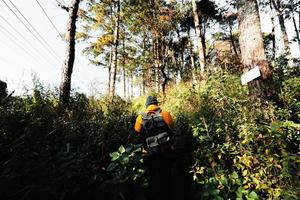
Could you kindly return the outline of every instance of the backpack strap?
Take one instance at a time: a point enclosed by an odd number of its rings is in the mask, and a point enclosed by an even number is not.
[[[142,114],[141,112],[141,115],[143,119],[147,117],[147,113],[143,112]]]

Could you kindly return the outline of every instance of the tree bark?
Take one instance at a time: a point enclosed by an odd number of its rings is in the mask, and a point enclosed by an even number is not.
[[[240,33],[239,40],[241,51],[241,60],[244,67],[243,70],[244,72],[256,66],[259,66],[261,73],[261,77],[248,83],[249,90],[250,94],[253,99],[268,97],[267,90],[263,90],[268,86],[267,84],[271,78],[272,72],[269,66],[265,52],[262,34],[257,2],[256,0],[238,0],[238,7],[239,29]]]
[[[239,59],[239,55],[234,41],[234,37],[232,31],[232,26],[233,25],[229,24],[230,38],[230,40],[232,44],[233,49],[237,59]]]
[[[295,33],[296,31],[296,38],[298,43],[299,49],[300,47],[300,39],[299,32],[300,30],[298,30],[296,22],[294,15],[294,14],[293,12],[292,17],[293,22]]]
[[[124,98],[126,98],[126,71],[125,67],[126,61],[126,55],[125,40],[125,34],[124,32],[123,45],[123,67],[122,65],[123,73],[123,86]]]
[[[132,86],[134,86],[133,79],[134,81],[133,77],[133,73],[131,73],[130,78],[131,86],[130,84],[131,88],[130,86],[131,93],[130,91],[131,95],[130,93],[130,99],[132,99],[134,95],[134,90],[133,92],[134,87]]]
[[[199,56],[200,70],[202,74],[204,72],[206,63],[205,62],[205,52],[203,47],[203,43],[201,35],[201,26],[199,17],[198,12],[197,5],[195,0],[192,0],[193,16],[195,27],[196,34],[197,38],[198,50]]]
[[[282,38],[284,43],[284,48],[286,56],[288,60],[288,64],[290,68],[291,66],[292,68],[293,64],[291,51],[290,49],[288,35],[286,29],[285,22],[284,24],[283,9],[282,11],[280,0],[276,0],[276,3],[275,0],[271,0],[272,3],[277,13],[277,15],[279,22],[282,34]]]
[[[109,58],[108,69],[108,83],[107,94],[109,97],[111,85],[111,70],[112,60],[113,48],[111,45],[110,50]]]
[[[127,75],[127,79],[126,77],[127,83],[127,98],[129,99],[131,97],[130,92],[130,75],[128,75],[132,73],[133,72],[129,72],[125,75]]]
[[[71,77],[73,69],[74,62],[75,56],[75,45],[76,25],[76,21],[78,16],[78,12],[80,0],[73,0],[70,5],[69,9],[68,10],[69,15],[69,19],[67,27],[66,38],[67,45],[66,50],[66,56],[62,70],[61,82],[60,87],[60,92],[59,99],[62,105],[64,106],[68,106],[69,104],[70,99],[71,81]]]
[[[111,102],[115,94],[115,88],[117,69],[118,53],[119,39],[120,21],[120,0],[118,0],[116,3],[117,8],[116,12],[114,32],[114,41],[113,46],[114,46],[112,63],[111,68],[110,81],[110,85],[109,98]]]
[[[154,52],[155,59],[154,60],[154,75],[155,85],[155,89],[156,93],[159,93],[160,89],[160,86],[159,81],[160,83],[159,76],[159,70],[160,64],[159,53],[159,49],[160,47],[158,39],[155,39]]]
[[[193,46],[191,41],[192,41],[190,34],[190,30],[188,28],[188,46],[190,61],[191,61],[192,81],[194,84],[196,81],[196,71],[194,57],[193,50]]]
[[[144,68],[143,70],[144,65],[143,63],[142,68],[142,95],[145,95],[146,93],[145,88],[146,90],[146,73]],[[145,59],[146,49],[146,34],[144,35],[143,44],[143,54],[142,54]]]
[[[0,80],[0,100],[4,99],[7,95],[7,83]],[[0,102],[1,104],[1,100]]]
[[[269,2],[269,3],[271,11],[271,21],[272,29],[271,33],[272,47],[272,57],[271,63],[273,70],[275,67],[276,51],[276,47],[275,32],[275,22],[274,17],[275,15],[273,11],[274,10],[272,5],[272,1]]]

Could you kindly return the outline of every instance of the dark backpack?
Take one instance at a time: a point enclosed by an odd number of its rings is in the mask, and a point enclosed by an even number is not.
[[[171,130],[167,124],[165,122],[162,117],[160,108],[157,111],[153,112],[146,113],[142,113],[142,135],[144,146],[145,149],[151,154],[157,154],[164,153],[171,150],[171,146],[173,145],[173,134]]]

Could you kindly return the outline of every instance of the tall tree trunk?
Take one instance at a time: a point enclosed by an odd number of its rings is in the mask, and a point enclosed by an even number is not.
[[[1,105],[1,100],[5,98],[7,95],[7,83],[0,80],[0,103]]]
[[[107,96],[111,95],[110,94],[111,82],[111,70],[113,55],[113,44],[111,45],[110,46],[109,58],[108,69],[108,81]],[[113,5],[110,5],[110,18],[111,24],[110,24],[112,28],[114,26],[114,22],[112,21],[114,21],[113,12]]]
[[[182,70],[183,72],[184,70],[184,55],[183,50],[184,52],[184,47],[183,42],[180,42],[181,41],[181,37],[180,32],[179,30],[175,31],[177,32],[177,36],[179,41],[179,43],[180,46],[178,51],[180,55],[179,63],[178,68]]]
[[[196,71],[194,57],[193,50],[193,46],[191,41],[192,41],[190,34],[190,29],[187,30],[188,34],[188,46],[189,54],[191,65],[192,78],[192,82],[195,83],[196,81]]]
[[[282,7],[280,1],[281,0],[276,0],[276,3],[275,0],[271,0],[272,3],[277,13],[277,15],[279,22],[282,34],[282,36],[284,44],[285,53],[287,57],[288,61],[289,68],[290,67],[294,66],[293,65],[291,50],[290,49],[288,36],[286,28],[284,21],[283,11],[281,7]]]
[[[262,34],[257,2],[256,0],[238,0],[238,7],[239,29],[240,33],[239,40],[241,51],[241,60],[244,67],[243,71],[247,71],[255,66],[259,66],[261,73],[262,77],[259,78],[248,83],[250,94],[254,99],[267,96],[267,90],[264,90],[268,82],[271,78],[272,72],[268,64],[267,58],[265,52]]]
[[[295,33],[296,31],[296,38],[298,43],[299,49],[300,47],[300,38],[299,34],[300,30],[298,30],[295,18],[294,13],[292,13],[292,17]]]
[[[200,70],[202,74],[204,72],[206,63],[205,62],[205,51],[203,47],[203,43],[201,35],[201,26],[199,17],[198,12],[197,5],[195,0],[192,0],[193,16],[195,27],[196,34],[197,38],[198,50],[199,56]]]
[[[272,1],[269,2],[271,13],[271,21],[272,29],[271,33],[272,47],[272,54],[271,63],[273,70],[275,67],[276,51],[276,47],[275,32],[275,24],[274,15],[275,17],[274,10],[272,5]]]
[[[134,95],[134,90],[133,92],[134,88],[133,86],[134,86],[133,80],[134,81],[133,77],[133,73],[131,73],[130,78],[130,82],[131,82],[130,86],[132,87],[130,87],[131,93],[130,91],[131,95],[130,93],[130,99],[132,99]]]
[[[126,98],[126,72],[124,64],[122,67],[123,75],[123,97]]]
[[[126,72],[125,68],[126,60],[126,56],[125,52],[126,54],[125,43],[125,34],[124,32],[123,45],[123,64],[122,68],[123,70],[123,86],[124,98],[126,98]]]
[[[143,63],[142,68],[142,95],[145,95],[146,91],[145,93],[146,85],[146,74],[144,65],[145,66]],[[143,49],[143,53],[142,55],[145,59],[146,49],[146,35],[144,35],[143,43],[143,47],[142,47]]]
[[[110,86],[109,97],[110,101],[112,100],[115,94],[115,87],[117,70],[118,58],[118,54],[119,38],[120,20],[120,0],[118,0],[116,3],[117,8],[116,12],[114,32],[114,44],[113,42],[114,47],[112,63],[111,67],[110,84],[111,84]]]
[[[230,23],[229,25],[230,39],[233,49],[237,59],[239,59],[239,55],[234,41],[234,38],[232,30],[232,26]]]
[[[110,49],[109,59],[108,68],[108,83],[107,94],[109,97],[111,85],[111,72],[112,58],[113,50],[113,46],[111,46]]]
[[[163,95],[164,101],[166,97],[166,88],[167,84],[170,79],[165,71],[165,69],[167,65],[167,59],[168,47],[166,47],[164,51],[164,59],[162,59],[161,70],[162,77],[163,79],[161,87],[162,89]]]
[[[66,56],[62,70],[61,82],[60,87],[60,93],[59,97],[60,101],[63,106],[68,106],[69,104],[71,85],[71,77],[73,69],[74,62],[75,56],[75,45],[76,25],[76,21],[78,16],[78,12],[80,0],[73,0],[70,5],[68,9],[69,17],[68,25],[67,26],[66,39],[67,45],[66,52]]]
[[[159,48],[160,48],[158,39],[155,39],[154,52],[155,59],[154,60],[154,68],[155,66],[154,72],[155,88],[156,93],[159,93],[160,87],[159,81],[160,83],[159,76],[160,61],[159,58]]]
[[[130,92],[130,74],[133,72],[129,72],[125,75],[127,75],[127,79],[126,77],[127,83],[127,98],[129,99],[131,97]]]

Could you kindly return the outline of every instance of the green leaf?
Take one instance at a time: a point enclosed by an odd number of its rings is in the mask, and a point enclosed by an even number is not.
[[[239,176],[238,175],[236,171],[235,170],[232,174],[232,178],[234,179],[238,179]]]
[[[221,183],[225,186],[227,187],[228,185],[228,181],[226,177],[224,177],[221,179]]]
[[[125,151],[126,151],[123,145],[121,145],[118,150],[122,155]]]
[[[220,191],[219,189],[215,189],[210,193],[214,196],[219,196],[217,195],[221,192]]]
[[[121,154],[117,152],[114,152],[110,154],[111,159],[112,157],[111,161],[113,161],[117,160],[120,156]]]
[[[129,158],[128,157],[124,157],[122,161],[122,164],[128,164],[129,162]]]
[[[248,198],[252,200],[256,200],[259,199],[258,195],[255,193],[257,192],[251,191],[249,195],[248,194]]]
[[[109,164],[106,170],[110,172],[111,171],[117,167],[119,165],[117,163],[113,163],[113,162]]]
[[[242,188],[244,187],[239,187],[235,193],[236,193],[237,198],[241,198],[242,199],[244,189]]]
[[[280,128],[280,124],[277,122],[272,122],[270,125],[271,130],[275,132],[276,131]]]

